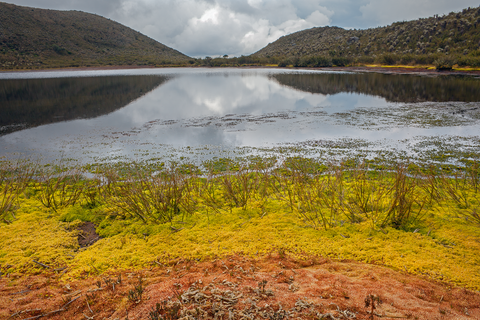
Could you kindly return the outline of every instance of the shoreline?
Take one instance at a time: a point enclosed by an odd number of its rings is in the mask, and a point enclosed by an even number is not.
[[[338,67],[318,67],[314,68],[308,67],[288,67],[266,66],[243,66],[239,67],[233,66],[219,67],[197,66],[165,66],[161,67],[151,66],[133,66],[129,65],[125,66],[103,66],[81,67],[66,67],[39,69],[22,69],[0,70],[0,74],[5,73],[17,73],[40,72],[67,71],[85,71],[118,70],[145,69],[184,68],[195,69],[201,68],[210,69],[223,69],[227,68],[250,69],[280,69],[332,71],[355,72],[366,72],[388,74],[421,75],[433,75],[431,76],[445,75],[480,76],[480,70],[456,70],[454,69],[441,71],[424,67],[416,66],[360,66]]]

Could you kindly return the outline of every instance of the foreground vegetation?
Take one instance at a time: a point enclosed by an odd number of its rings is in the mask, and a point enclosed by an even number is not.
[[[58,166],[38,166],[4,163],[1,173],[0,220],[0,264],[2,274],[19,272],[30,273],[43,268],[61,270],[68,278],[85,277],[118,269],[139,268],[180,258],[188,260],[207,260],[237,254],[255,257],[274,253],[298,258],[316,256],[354,260],[383,265],[478,290],[480,283],[478,272],[480,243],[480,169],[477,161],[460,168],[419,167],[413,164],[377,165],[349,161],[333,164],[321,163],[308,158],[268,159],[253,159],[237,161],[227,159],[205,162],[201,168],[184,164],[145,166],[138,163],[92,166],[80,170]],[[94,222],[102,239],[87,248],[78,248],[79,226],[86,221]],[[82,178],[87,170],[95,174],[95,179]]]

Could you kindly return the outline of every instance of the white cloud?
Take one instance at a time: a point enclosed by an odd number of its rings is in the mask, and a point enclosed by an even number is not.
[[[458,0],[454,1],[448,0],[402,0],[396,1],[374,0],[370,0],[369,3],[362,6],[360,8],[363,20],[368,21],[375,22],[376,25],[387,25],[397,21],[405,21],[417,19],[421,17],[429,17],[437,14],[441,15],[453,11],[459,11],[470,6],[474,7],[479,5],[478,0]]]
[[[209,1],[193,0],[152,2],[148,0],[123,0],[122,6],[113,13],[113,18],[142,32],[148,31],[148,35],[161,42],[189,55],[198,56],[216,56],[226,54],[231,56],[248,55],[260,49],[284,35],[316,26],[324,26],[330,23],[329,16],[334,13],[317,4],[310,5],[312,10],[306,16],[298,10],[294,0],[269,1],[265,0]]]
[[[81,10],[102,15],[126,25],[164,44],[191,56],[217,56],[227,54],[231,56],[248,55],[255,52],[284,35],[312,27],[332,25],[348,28],[366,28],[389,24],[396,21],[409,20],[460,10],[469,6],[474,7],[479,5],[479,0],[303,0],[101,0],[3,0],[17,4],[43,8]]]

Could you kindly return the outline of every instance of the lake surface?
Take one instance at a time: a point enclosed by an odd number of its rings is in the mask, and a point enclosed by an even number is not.
[[[427,151],[440,140],[449,141],[456,150],[459,143],[465,148],[480,151],[480,80],[474,77],[391,75],[368,73],[351,73],[282,69],[181,69],[147,69],[92,71],[60,71],[0,73],[0,156],[13,157],[38,157],[49,161],[62,158],[77,159],[83,162],[189,157],[202,159],[262,152],[278,152],[279,148],[325,154],[334,149],[340,149],[339,154],[350,152],[402,152],[419,154],[418,146]]]

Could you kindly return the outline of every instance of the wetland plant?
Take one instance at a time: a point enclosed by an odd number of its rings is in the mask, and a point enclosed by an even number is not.
[[[414,221],[420,219],[425,205],[427,201],[427,197],[421,192],[419,185],[420,180],[419,177],[408,172],[408,167],[403,164],[397,164],[394,174],[393,180],[393,184],[388,192],[389,208],[385,215],[380,227],[384,227],[388,225],[398,229],[404,227],[413,220]]]
[[[236,171],[230,171],[222,175],[221,179],[220,179],[225,199],[231,206],[242,208],[245,210],[249,201],[255,192],[259,190],[260,183],[258,175],[250,168],[246,165],[240,165]]]
[[[376,166],[354,160],[333,164],[325,164],[321,161],[307,158],[295,157],[278,162],[271,159],[249,161],[223,161],[221,166],[204,166],[207,172],[201,176],[198,168],[172,163],[168,168],[134,163],[107,166],[98,172],[95,179],[84,179],[80,170],[46,166],[40,174],[39,181],[34,184],[38,200],[46,207],[55,211],[82,202],[83,211],[98,208],[94,214],[124,219],[137,219],[147,223],[161,224],[171,222],[177,217],[183,219],[187,215],[213,212],[220,215],[226,209],[232,212],[235,207],[248,212],[259,209],[262,217],[274,207],[285,206],[306,224],[318,230],[333,228],[347,222],[352,224],[368,222],[373,229],[389,227],[403,229],[421,221],[428,208],[437,207],[449,210],[454,204],[456,214],[480,223],[479,210],[479,167],[477,162],[469,163],[464,167],[444,173],[436,166],[422,167],[401,163]],[[14,202],[30,180],[33,166],[18,167],[4,167],[0,171],[1,186],[0,219],[8,222],[8,215],[13,216]]]
[[[69,169],[58,167],[52,170],[51,168],[47,167],[41,171],[39,180],[40,180],[39,186],[40,190],[38,197],[39,201],[47,208],[53,209],[56,212],[62,208],[75,205],[83,193],[85,186],[85,181],[82,176],[80,171],[77,169]]]
[[[189,185],[191,178],[180,172],[177,168],[173,167],[167,170],[153,173],[143,168],[137,164],[132,164],[132,170],[126,173],[125,177],[120,178],[117,172],[111,170],[107,173],[108,187],[103,188],[104,198],[106,203],[109,207],[110,213],[115,216],[126,218],[138,218],[145,222],[150,222],[163,223],[172,221],[173,217],[181,213],[191,213],[195,208],[187,194],[192,190]]]
[[[33,171],[31,167],[18,164],[6,163],[0,163],[0,221],[7,223],[10,223],[15,217],[15,204],[20,194],[24,191],[31,179]]]

